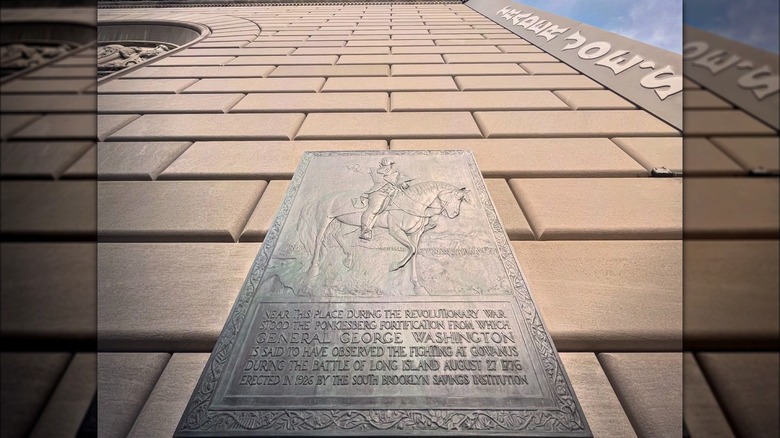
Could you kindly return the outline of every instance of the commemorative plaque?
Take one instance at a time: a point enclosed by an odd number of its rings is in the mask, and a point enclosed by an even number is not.
[[[489,435],[591,437],[589,428],[550,337],[537,310],[472,154],[467,151],[383,151],[337,152],[306,152],[176,430],[176,436],[331,435]]]

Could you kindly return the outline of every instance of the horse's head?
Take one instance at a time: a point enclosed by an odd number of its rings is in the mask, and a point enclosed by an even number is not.
[[[442,207],[442,213],[448,218],[452,219],[458,216],[460,211],[461,202],[471,203],[468,196],[469,191],[464,187],[459,189],[447,190],[441,193],[439,197]]]

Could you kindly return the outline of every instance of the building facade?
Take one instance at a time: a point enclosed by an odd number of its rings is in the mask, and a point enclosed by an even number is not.
[[[293,2],[155,7],[141,2],[106,2],[98,10],[96,44],[82,43],[61,57],[3,81],[3,206],[16,206],[24,215],[3,215],[3,295],[43,309],[43,315],[3,309],[3,337],[63,341],[69,353],[3,353],[18,375],[40,374],[40,390],[26,402],[38,414],[21,417],[4,431],[21,436],[65,427],[77,432],[96,405],[99,436],[171,436],[304,151],[471,149],[595,437],[681,436],[684,428],[693,436],[765,433],[766,427],[731,396],[736,389],[729,385],[731,367],[754,367],[762,377],[777,366],[777,130],[690,78],[674,94],[660,98],[675,85],[639,85],[647,73],[632,79],[636,88],[659,98],[685,100],[685,117],[659,110],[612,80],[524,37],[509,18],[486,13],[481,1]],[[699,280],[687,287],[683,312],[683,234],[687,267],[700,270]],[[739,350],[733,340],[750,342],[761,353],[699,353],[699,350]],[[96,356],[88,352],[89,340],[97,340],[97,386],[83,385],[94,374]],[[746,302],[744,285],[765,277]],[[684,157],[681,126],[697,138],[686,140]],[[24,10],[3,19],[26,21]],[[65,410],[79,420],[62,423]]]

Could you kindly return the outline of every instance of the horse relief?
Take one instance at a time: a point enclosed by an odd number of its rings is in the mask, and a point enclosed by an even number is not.
[[[439,181],[416,182],[397,169],[392,159],[384,158],[379,163],[379,167],[364,169],[356,165],[347,167],[350,171],[368,174],[374,183],[372,187],[362,193],[354,191],[339,191],[331,192],[303,206],[298,217],[297,234],[307,254],[311,257],[307,264],[306,275],[309,282],[313,284],[325,263],[332,263],[331,259],[323,254],[327,250],[324,241],[331,236],[343,253],[342,265],[350,272],[355,268],[355,248],[374,240],[374,230],[385,231],[405,249],[405,255],[388,267],[388,272],[398,271],[410,266],[410,280],[417,295],[428,295],[427,291],[418,278],[416,259],[422,235],[436,227],[439,218],[455,219],[459,215],[462,202],[470,203],[466,187]]]

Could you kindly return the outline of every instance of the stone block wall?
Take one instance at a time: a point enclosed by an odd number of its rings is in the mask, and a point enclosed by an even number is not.
[[[595,436],[681,436],[683,400],[686,424],[693,436],[748,434],[756,429],[755,414],[733,393],[761,382],[729,370],[745,362],[761,372],[777,367],[777,353],[697,353],[731,348],[730,340],[754,340],[763,349],[777,340],[777,242],[778,178],[747,177],[751,168],[777,166],[777,132],[689,80],[686,86],[686,132],[697,136],[684,147],[681,132],[460,3],[388,5],[349,4],[230,7],[99,9],[98,22],[166,20],[206,25],[211,33],[189,47],[94,84],[94,47],[2,84],[2,202],[25,214],[2,213],[3,265],[3,289],[40,309],[34,315],[3,310],[3,337],[66,339],[69,353],[4,353],[3,364],[23,364],[16,373],[37,373],[41,391],[29,393],[30,418],[3,424],[3,435],[45,434],[65,407],[84,416],[93,400],[81,379],[94,369],[95,357],[79,345],[97,327],[98,432],[100,436],[171,436],[304,150],[472,149]],[[660,166],[680,173],[684,159],[686,180],[650,176]],[[768,279],[764,288],[741,288],[758,276]],[[693,351],[683,354],[683,318]],[[697,272],[699,280],[682,291],[686,273]],[[93,325],[70,324],[93,314]],[[688,394],[682,400],[683,363]]]

